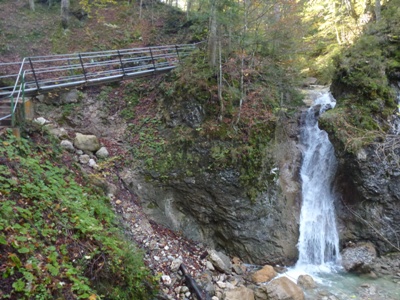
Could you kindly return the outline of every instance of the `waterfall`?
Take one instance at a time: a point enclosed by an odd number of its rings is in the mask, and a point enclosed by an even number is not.
[[[304,148],[303,157],[303,161],[300,172],[302,183],[302,204],[300,218],[300,235],[298,243],[299,257],[296,267],[300,268],[310,266],[315,266],[320,267],[330,263],[335,263],[340,259],[339,248],[339,239],[336,224],[334,201],[335,197],[332,185],[337,165],[333,147],[329,140],[326,132],[319,129],[317,119],[320,114],[336,105],[335,101],[329,92],[325,92],[317,98],[307,112],[301,134],[301,142]]]

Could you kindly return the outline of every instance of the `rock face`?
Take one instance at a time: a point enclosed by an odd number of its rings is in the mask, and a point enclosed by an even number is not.
[[[364,242],[366,243],[359,243],[350,247],[344,249],[342,255],[342,264],[345,270],[353,272],[362,273],[369,273],[372,269],[374,260],[377,256],[375,248],[372,243]]]
[[[400,159],[400,148],[393,147],[398,137],[389,138],[385,141],[361,149],[355,154],[344,151],[337,142],[335,146],[339,159],[339,165],[337,179],[337,184],[343,200],[337,204],[337,212],[341,235],[341,241],[345,244],[350,241],[370,241],[374,244],[381,255],[395,251],[399,251],[399,245],[398,232],[400,232],[400,171],[398,163]]]
[[[171,174],[167,182],[160,182],[155,172],[144,173],[127,167],[120,174],[122,180],[139,198],[146,214],[156,222],[183,233],[186,237],[207,243],[211,248],[222,249],[231,256],[239,256],[244,262],[262,264],[291,264],[297,260],[298,223],[300,211],[300,198],[299,171],[301,159],[301,152],[297,145],[299,129],[297,116],[287,119],[283,116],[276,128],[276,151],[267,158],[267,151],[273,152],[273,149],[265,149],[265,157],[273,167],[262,171],[270,175],[271,179],[265,182],[265,189],[254,201],[250,200],[247,189],[240,184],[240,170],[230,167],[210,171],[206,168],[189,176],[185,172]],[[183,124],[194,129],[201,120],[201,110],[194,101],[192,104],[184,103],[179,109],[173,105],[166,109],[165,124],[171,127]],[[197,143],[190,151],[202,156],[198,161],[205,162],[210,160],[210,150]],[[191,115],[185,113],[193,107]],[[220,141],[222,149],[226,146]]]
[[[298,150],[294,147],[295,143],[288,141],[281,153],[279,183],[269,184],[267,191],[262,194],[253,202],[248,198],[245,190],[240,186],[238,170],[228,169],[215,173],[200,173],[181,179],[177,179],[168,184],[160,184],[156,181],[147,179],[139,172],[127,168],[120,173],[121,177],[125,183],[134,193],[138,195],[146,214],[155,221],[177,231],[181,231],[185,236],[198,241],[203,241],[216,249],[222,249],[232,256],[238,256],[246,262],[262,264],[290,264],[297,260],[297,252],[296,245],[298,237],[299,199],[299,189],[295,179],[297,173],[296,164],[300,158]],[[283,189],[287,194],[280,193]]]

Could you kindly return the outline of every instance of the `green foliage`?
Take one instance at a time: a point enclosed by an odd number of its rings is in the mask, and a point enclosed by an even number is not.
[[[114,299],[148,299],[154,290],[154,282],[148,271],[144,266],[140,252],[129,244],[117,229],[117,224],[107,198],[88,185],[86,179],[73,168],[66,169],[59,155],[53,152],[52,147],[45,147],[33,144],[24,139],[17,140],[11,135],[1,136],[0,153],[2,160],[0,182],[0,266],[3,271],[0,280],[2,287],[8,286],[1,291],[1,297],[12,299],[55,299],[61,298],[82,299],[98,299],[104,297]]]
[[[331,89],[338,101],[338,107],[322,117],[322,124],[329,130],[334,133],[336,137],[346,149],[353,151],[380,138],[390,127],[386,120],[397,111],[396,97],[392,85],[397,83],[400,79],[397,72],[399,67],[398,60],[399,56],[398,43],[390,40],[390,36],[397,35],[400,31],[398,27],[399,8],[400,0],[388,2],[382,13],[381,21],[368,24],[363,35],[358,38],[351,47],[344,50],[335,59],[335,71]]]

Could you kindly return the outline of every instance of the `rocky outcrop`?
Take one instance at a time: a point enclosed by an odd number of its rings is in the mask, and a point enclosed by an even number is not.
[[[297,196],[298,190],[291,173],[297,172],[295,168],[286,161],[282,163],[285,177],[280,185],[287,185],[292,187],[287,197],[279,191],[281,187],[277,184],[272,185],[252,203],[247,196],[246,191],[240,186],[238,171],[231,169],[213,173],[204,172],[182,179],[177,179],[167,185],[161,184],[154,180],[150,180],[138,171],[127,168],[120,173],[121,177],[128,187],[138,195],[146,213],[154,220],[184,234],[186,237],[205,242],[214,248],[220,248],[232,255],[238,256],[247,262],[263,264],[268,263],[293,263],[297,257],[296,245],[298,236],[298,225],[299,205]]]
[[[359,273],[367,273],[371,272],[373,265],[372,267],[373,262],[376,257],[376,251],[374,245],[371,243],[364,242],[366,243],[359,243],[355,245],[351,245],[351,246],[344,249],[342,253],[342,264],[346,271],[354,272]]]
[[[400,230],[400,179],[399,163],[400,159],[400,148],[396,147],[399,136],[389,137],[384,141],[362,148],[355,153],[350,153],[344,150],[336,143],[337,154],[339,158],[339,164],[336,183],[341,196],[341,201],[337,203],[338,218],[340,228],[341,240],[344,245],[349,242],[370,241],[375,245],[380,255],[395,251],[400,251],[400,240],[398,234]]]

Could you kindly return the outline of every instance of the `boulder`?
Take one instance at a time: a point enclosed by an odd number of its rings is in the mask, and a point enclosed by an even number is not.
[[[77,103],[79,102],[79,93],[77,89],[71,89],[66,93],[62,93],[60,96],[60,104],[64,104]]]
[[[56,125],[51,124],[47,124],[46,123],[45,128],[48,129],[51,134],[59,138],[68,138],[68,133],[64,128],[60,127],[61,128],[54,126]]]
[[[243,286],[240,287],[225,291],[225,300],[254,300],[254,294],[253,290],[250,289]]]
[[[268,265],[266,265],[261,269],[253,273],[252,277],[252,281],[256,283],[268,282],[269,281],[278,275],[277,274],[277,273],[272,266]]]
[[[229,274],[231,273],[231,270],[232,266],[229,257],[228,257],[224,254],[215,250],[211,250],[209,256],[209,260],[218,271],[223,272]]]
[[[109,153],[106,147],[102,147],[94,154],[99,158],[107,158],[109,155]]]
[[[65,149],[65,150],[73,152],[75,148],[74,147],[72,142],[68,140],[62,140],[60,143],[61,148]]]
[[[49,122],[49,121],[42,117],[39,117],[35,119],[34,118],[33,122],[40,125],[43,125]]]
[[[79,162],[82,164],[88,164],[90,160],[90,156],[86,154],[82,154],[84,155],[80,155],[79,158]]]
[[[375,247],[372,243],[368,242],[362,242],[353,245],[350,247],[344,249],[342,253],[342,264],[346,271],[360,273],[370,273],[372,269],[373,265],[373,261],[376,259],[377,255]]]
[[[307,290],[308,289],[312,289],[316,288],[316,284],[312,276],[308,275],[301,275],[298,277],[297,284],[298,285]]]
[[[100,143],[98,139],[95,135],[85,135],[80,133],[76,133],[76,136],[74,140],[74,146],[79,149],[85,151],[89,151],[93,152],[99,150],[100,148]]]
[[[285,277],[281,277],[274,280],[269,283],[258,288],[255,292],[255,299],[258,300],[304,300],[305,298],[303,290],[293,282],[289,279]]]

